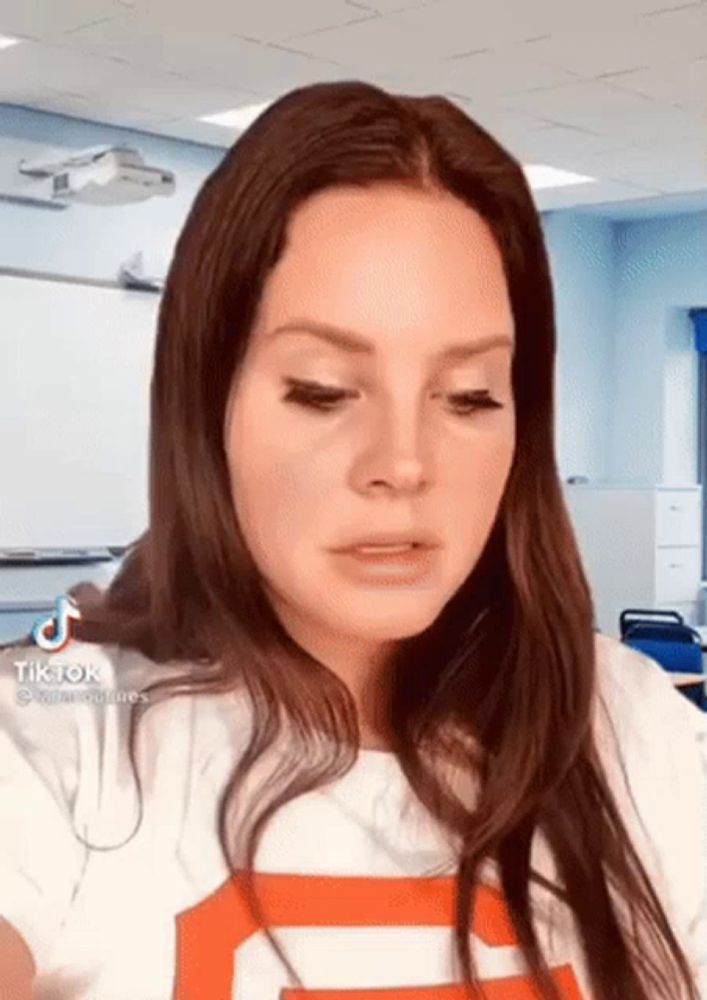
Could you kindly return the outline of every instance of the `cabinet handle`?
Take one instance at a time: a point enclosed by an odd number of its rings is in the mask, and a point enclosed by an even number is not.
[[[681,506],[672,504],[674,505],[669,505],[669,510],[674,511],[679,511],[683,509]]]
[[[681,569],[683,565],[684,564],[672,564],[673,563],[669,564],[669,569]]]

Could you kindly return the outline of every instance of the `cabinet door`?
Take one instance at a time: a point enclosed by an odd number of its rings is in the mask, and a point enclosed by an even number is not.
[[[670,601],[670,609],[675,611],[682,615],[685,624],[694,627],[699,624],[699,602],[684,602]]]
[[[666,490],[656,490],[656,544],[660,546],[699,546],[701,517],[700,504],[701,490]]]
[[[664,547],[656,549],[656,598],[658,603],[675,602],[692,602],[697,600],[700,587],[700,576],[701,552],[698,546],[690,547]]]

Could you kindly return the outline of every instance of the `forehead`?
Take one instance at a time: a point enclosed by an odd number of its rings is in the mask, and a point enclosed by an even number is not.
[[[329,188],[300,204],[289,219],[284,251],[265,283],[255,334],[261,338],[278,326],[304,316],[316,323],[356,330],[381,350],[427,344],[450,332],[472,339],[502,332],[513,336],[513,319],[501,254],[489,227],[477,212],[449,194],[414,190],[388,183],[366,188]],[[283,338],[279,342],[305,342],[303,338]]]

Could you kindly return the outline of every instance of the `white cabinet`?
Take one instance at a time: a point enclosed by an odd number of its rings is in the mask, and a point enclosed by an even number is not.
[[[696,583],[700,578],[700,548],[696,546],[676,547],[656,547],[656,568],[655,583],[656,599],[660,602],[688,603],[697,600]]]
[[[661,487],[656,489],[656,544],[662,546],[692,546],[699,543],[701,520],[701,486],[688,489],[665,488]]]
[[[619,637],[619,614],[626,608],[636,608],[679,611],[687,624],[700,625],[702,554],[702,486],[635,485],[620,483],[563,484],[563,490],[595,604],[595,625],[602,633]]]

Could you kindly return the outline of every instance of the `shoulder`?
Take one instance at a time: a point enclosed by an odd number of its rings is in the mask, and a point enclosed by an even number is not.
[[[595,633],[597,711],[613,718],[625,726],[625,736],[647,735],[659,743],[662,737],[673,740],[682,733],[689,740],[701,743],[707,739],[707,714],[702,712],[675,688],[667,671],[652,658],[616,639],[601,633]]]
[[[595,637],[596,661],[596,695],[593,720],[598,749],[611,765],[614,761],[630,766],[635,782],[651,782],[655,790],[660,780],[665,781],[668,798],[681,794],[687,797],[686,808],[697,807],[699,798],[705,793],[707,758],[707,714],[701,711],[675,688],[667,671],[653,659],[616,639],[598,633]]]
[[[140,691],[156,674],[156,665],[145,658],[114,646],[108,646],[72,640],[59,652],[48,652],[35,645],[17,645],[0,648],[0,721],[9,732],[21,730],[26,737],[33,735],[45,742],[66,732],[66,727],[91,711],[99,711],[120,700],[121,692]]]
[[[611,637],[596,634],[597,695],[594,718],[596,745],[617,803],[643,857],[661,883],[683,929],[694,926],[707,902],[707,869],[705,865],[707,822],[707,716],[675,689],[668,674],[655,660]]]
[[[182,661],[156,662],[136,650],[115,645],[72,640],[59,652],[48,652],[35,645],[17,645],[0,647],[0,700],[7,706],[9,702],[30,704],[57,705],[74,704],[73,693],[104,693],[103,703],[109,704],[121,701],[121,695],[137,694],[163,681],[193,673],[193,666]],[[50,691],[55,697],[41,697]]]
[[[197,665],[181,661],[155,662],[135,649],[71,640],[61,652],[49,653],[36,646],[13,646],[0,649],[0,728],[24,756],[44,756],[49,764],[80,768],[92,759],[107,765],[109,756],[114,757],[116,770],[124,767],[133,707],[140,710],[139,744],[151,768],[157,757],[169,757],[172,749],[187,750],[196,764],[220,750],[232,758],[246,743],[251,731],[251,713],[242,692],[193,692],[188,681],[173,689],[156,690],[164,682],[200,675]],[[107,756],[105,744],[111,745]]]
[[[55,801],[69,827],[94,844],[117,845],[133,833],[142,801],[150,800],[151,816],[178,809],[197,784],[202,795],[219,794],[250,735],[250,713],[246,711],[243,696],[236,692],[193,693],[187,684],[179,684],[178,692],[153,693],[154,683],[195,673],[198,665],[176,661],[157,663],[135,651],[114,646],[72,641],[59,653],[48,654],[37,647],[11,647],[0,650],[0,780],[7,809],[11,800],[42,803],[46,814]],[[76,667],[75,680],[61,684],[37,669],[37,665],[49,668]]]
[[[121,768],[122,734],[126,732],[130,698],[122,693],[141,688],[149,677],[151,666],[132,657],[123,658],[116,647],[71,641],[59,652],[48,652],[35,645],[10,646],[0,649],[0,772],[7,781],[36,789],[36,795],[41,797],[40,786],[49,789],[57,802],[63,802],[67,808],[78,808],[102,778]]]

